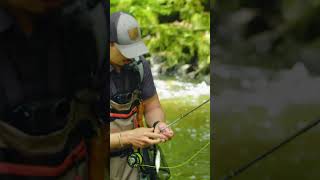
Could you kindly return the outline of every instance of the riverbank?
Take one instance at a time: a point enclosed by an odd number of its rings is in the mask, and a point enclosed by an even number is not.
[[[190,64],[177,64],[173,66],[169,67],[165,62],[162,62],[156,58],[151,58],[150,61],[153,75],[158,79],[163,80],[176,80],[184,82],[197,83],[205,83],[210,86],[210,68],[208,67],[201,69],[196,65]]]

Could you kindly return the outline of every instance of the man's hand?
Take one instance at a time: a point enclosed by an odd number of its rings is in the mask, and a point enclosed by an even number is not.
[[[162,143],[166,137],[165,135],[154,132],[154,128],[148,128],[140,127],[142,128],[138,128],[124,132],[122,134],[122,142],[125,144],[130,144],[135,148],[145,148],[150,146],[150,145]]]
[[[171,140],[174,135],[174,133],[170,127],[167,127],[167,124],[163,122],[160,122],[156,125],[155,130],[154,132],[157,133],[161,134],[165,136],[165,140],[168,141],[166,140]]]

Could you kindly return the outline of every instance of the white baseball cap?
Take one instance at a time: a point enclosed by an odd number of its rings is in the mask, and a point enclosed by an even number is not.
[[[117,48],[118,48],[122,55],[126,57],[126,58],[133,59],[145,54],[148,53],[148,50],[141,38],[141,31],[138,23],[133,16],[123,12],[115,12],[117,13],[113,13],[110,17],[110,42],[114,42]]]

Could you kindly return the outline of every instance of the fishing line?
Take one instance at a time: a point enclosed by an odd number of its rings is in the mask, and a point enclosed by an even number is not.
[[[179,164],[174,166],[162,167],[160,165],[160,169],[172,169],[181,167],[187,164],[191,161],[200,153],[208,146],[209,146],[210,142],[210,141],[206,144],[200,149],[186,160]],[[156,166],[146,165],[139,165],[142,167],[156,168]]]
[[[316,126],[320,123],[320,119],[319,119],[312,122],[306,126],[290,136],[277,145],[271,148],[271,149],[260,155],[256,158],[254,160],[250,161],[239,168],[235,170],[230,172],[229,174],[222,178],[222,180],[228,180],[242,173],[246,170],[251,167],[258,162],[264,159],[285,145],[292,141],[299,136],[305,133]]]

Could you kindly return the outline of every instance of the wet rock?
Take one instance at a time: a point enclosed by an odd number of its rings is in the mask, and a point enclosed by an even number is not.
[[[196,79],[198,77],[199,73],[195,71],[188,73],[187,76],[188,77],[191,79]]]
[[[164,62],[165,58],[161,56],[153,56],[152,58],[152,62],[155,64],[159,64],[163,62]]]
[[[185,64],[181,66],[180,66],[177,71],[177,74],[181,76],[186,76],[186,73],[187,75],[189,68],[192,66],[189,64]]]

